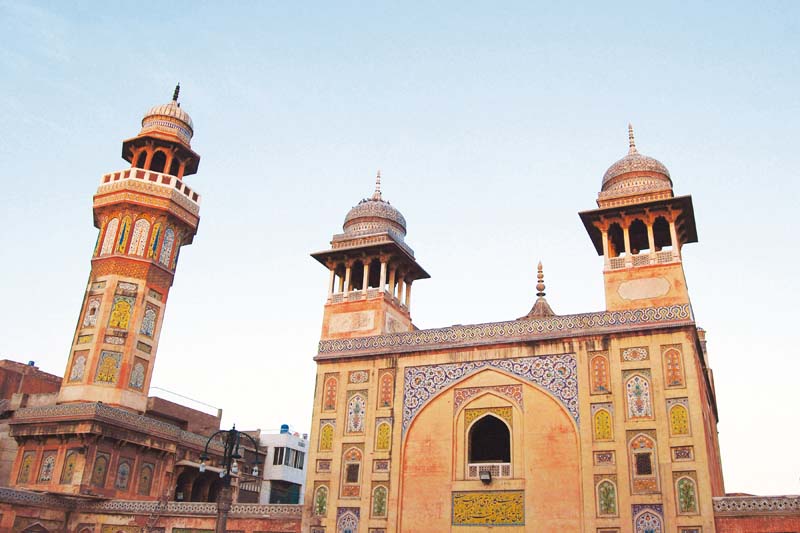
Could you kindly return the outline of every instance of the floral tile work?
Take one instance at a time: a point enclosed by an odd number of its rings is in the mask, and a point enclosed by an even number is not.
[[[405,433],[413,419],[425,405],[441,391],[453,384],[483,369],[492,368],[508,373],[534,384],[551,393],[566,409],[577,423],[579,422],[577,376],[577,362],[574,354],[563,354],[511,359],[481,360],[459,363],[419,366],[406,368],[404,374],[404,398],[402,432]]]

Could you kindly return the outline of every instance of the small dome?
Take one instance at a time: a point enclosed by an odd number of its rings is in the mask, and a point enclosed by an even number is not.
[[[193,135],[193,123],[191,117],[182,109],[177,101],[180,88],[179,84],[175,90],[172,101],[166,104],[156,106],[152,108],[147,112],[142,120],[142,128],[139,135],[150,133],[162,133],[177,137],[188,146]]]
[[[629,125],[629,153],[624,157],[610,166],[604,175],[601,189],[601,193],[615,193],[619,195],[629,190],[633,192],[644,190],[671,190],[672,184],[668,169],[659,161],[654,158],[638,153],[635,145],[632,126]]]
[[[383,200],[380,189],[380,172],[376,180],[376,189],[371,198],[362,200],[347,213],[343,226],[343,230],[347,235],[389,232],[394,233],[402,239],[406,234],[406,221],[402,214],[388,202]]]

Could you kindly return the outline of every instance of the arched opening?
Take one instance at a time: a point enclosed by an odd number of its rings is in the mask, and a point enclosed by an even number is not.
[[[368,288],[379,288],[380,284],[380,280],[381,264],[378,259],[373,259],[370,263],[369,269],[369,273]]]
[[[609,250],[609,257],[618,257],[624,254],[625,250],[623,230],[618,223],[613,223],[609,228],[608,232]]]
[[[350,282],[353,290],[363,290],[363,278],[364,266],[361,261],[356,261],[351,268],[351,273]]]
[[[507,425],[498,418],[492,415],[486,415],[473,424],[469,431],[468,444],[468,463],[509,463],[511,459],[510,440],[510,433]]]
[[[150,170],[157,172],[164,172],[165,167],[166,163],[166,156],[163,152],[159,150],[154,153],[150,166]]]
[[[138,154],[133,165],[134,167],[139,168],[144,168],[146,163],[147,155],[147,151],[145,150],[141,150]]]
[[[643,221],[639,219],[635,219],[631,224],[629,228],[629,232],[630,246],[632,255],[636,255],[643,252],[649,252],[649,243],[647,227]]]
[[[178,158],[173,158],[173,159],[170,166],[169,172],[168,172],[170,175],[177,176],[179,171],[180,163],[177,159]]]
[[[654,222],[653,227],[655,252],[663,250],[672,249],[672,242],[669,224],[667,220],[662,216],[658,216]]]

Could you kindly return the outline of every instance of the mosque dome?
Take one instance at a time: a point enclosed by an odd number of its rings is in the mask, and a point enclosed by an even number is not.
[[[191,118],[188,113],[183,110],[177,100],[181,86],[177,85],[175,90],[172,101],[166,104],[156,106],[152,108],[147,112],[142,120],[142,128],[139,135],[156,133],[164,134],[176,137],[188,146],[193,135],[193,123]]]
[[[629,151],[627,155],[610,166],[604,175],[601,190],[601,196],[626,196],[630,194],[638,194],[644,191],[672,191],[672,182],[668,169],[659,161],[654,158],[641,154],[636,149],[632,127],[629,123]]]
[[[378,172],[375,191],[372,197],[362,200],[347,213],[343,226],[345,235],[361,235],[388,232],[395,234],[402,240],[406,233],[406,221],[402,214],[388,202],[382,199],[380,187],[380,172]]]

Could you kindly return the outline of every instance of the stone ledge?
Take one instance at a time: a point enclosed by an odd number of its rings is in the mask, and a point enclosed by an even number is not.
[[[713,498],[713,507],[715,515],[722,516],[776,515],[800,515],[800,495],[784,495],[782,496],[730,496]]]

